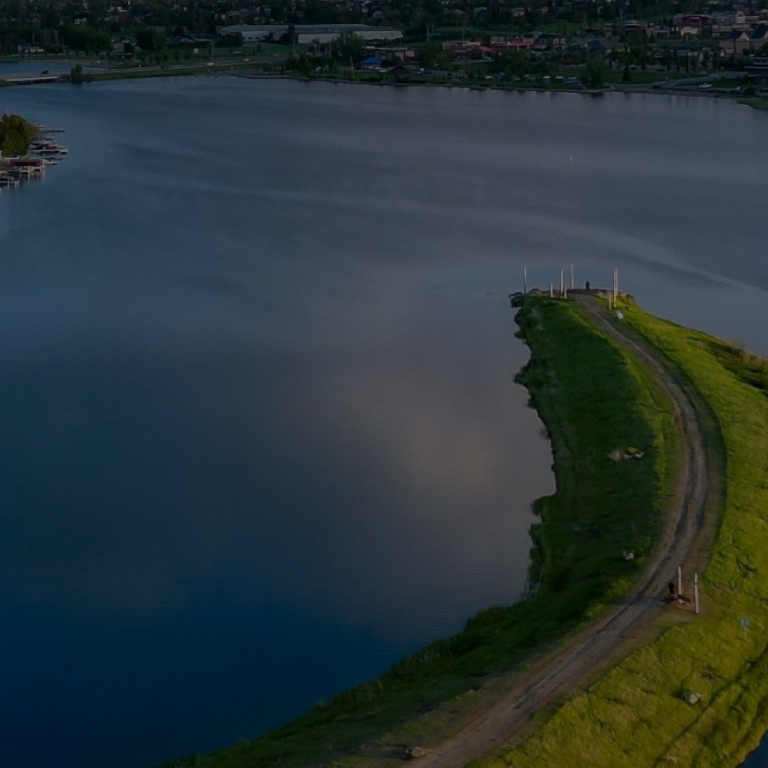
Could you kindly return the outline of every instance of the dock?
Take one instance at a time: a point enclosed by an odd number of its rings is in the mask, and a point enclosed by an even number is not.
[[[36,75],[23,75],[7,76],[0,79],[7,85],[27,85],[62,82],[62,76],[53,74],[40,74]]]

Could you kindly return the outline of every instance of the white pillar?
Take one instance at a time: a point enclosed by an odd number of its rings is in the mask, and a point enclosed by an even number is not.
[[[694,594],[695,612],[698,616],[699,612],[699,600],[698,579],[698,575],[696,572],[694,575]]]

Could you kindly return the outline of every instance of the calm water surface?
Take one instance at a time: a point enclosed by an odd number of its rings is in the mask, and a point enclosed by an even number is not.
[[[346,686],[380,672],[406,652],[457,629],[477,609],[516,600],[524,583],[531,499],[552,490],[549,449],[513,375],[526,359],[506,299],[527,263],[531,283],[557,281],[559,268],[574,262],[578,281],[607,282],[615,265],[626,288],[651,310],[768,351],[764,320],[768,274],[759,201],[765,198],[768,160],[760,153],[768,115],[706,99],[526,95],[199,78],[150,82],[4,89],[1,108],[64,129],[70,157],[41,181],[0,196],[0,419],[0,615],[7,630],[0,640],[0,740],[9,759],[32,767],[139,768],[180,754],[217,748],[277,724]]]

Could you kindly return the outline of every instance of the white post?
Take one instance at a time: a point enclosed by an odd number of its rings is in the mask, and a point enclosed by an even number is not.
[[[575,286],[574,281],[574,273],[573,264],[570,264],[570,289],[573,290]]]
[[[554,296],[554,292],[553,283],[550,283],[550,298],[553,298]]]
[[[698,579],[698,575],[696,572],[694,575],[694,594],[695,612],[698,616],[699,612],[699,600]]]
[[[683,595],[682,570],[681,566],[678,566],[678,596]]]
[[[560,273],[560,295],[562,296],[564,289],[564,271],[562,267],[561,266]]]
[[[523,269],[524,292],[526,295],[527,293],[527,266],[524,266]]]

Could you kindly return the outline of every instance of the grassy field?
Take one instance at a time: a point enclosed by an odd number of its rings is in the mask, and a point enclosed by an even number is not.
[[[185,65],[179,66],[113,69],[100,72],[86,72],[86,81],[94,81],[124,79],[137,79],[163,77],[186,76],[206,74],[215,74],[228,73],[234,71],[247,71],[256,69],[260,64],[249,62],[235,61],[226,63]]]
[[[459,635],[435,642],[409,657],[381,677],[338,696],[285,727],[222,752],[171,763],[209,768],[242,768],[302,766],[322,761],[325,766],[397,765],[403,744],[434,745],[459,728],[483,701],[481,692],[507,670],[520,668],[533,651],[556,641],[621,598],[638,574],[656,536],[678,447],[669,404],[645,370],[594,328],[575,305],[541,300],[524,305],[517,317],[533,355],[520,377],[532,393],[532,398],[552,437],[558,491],[535,505],[542,522],[535,526],[531,593],[526,601],[510,607],[491,608],[470,620]],[[634,446],[646,452],[643,461],[611,461],[610,453]],[[635,551],[636,559],[630,562],[622,557],[625,550]]]
[[[764,97],[746,97],[739,99],[739,103],[749,106],[757,109],[768,110],[768,98]]]
[[[766,650],[766,627],[768,623],[768,412],[768,362],[707,335],[675,326],[629,306],[624,312],[627,322],[660,349],[688,377],[712,408],[722,431],[727,482],[721,521],[708,566],[701,575],[704,615],[673,623],[658,640],[636,651],[591,687],[564,704],[528,741],[496,758],[476,760],[475,768],[518,768],[584,765],[611,768],[671,765],[729,768],[740,764],[768,726],[768,654]]]

